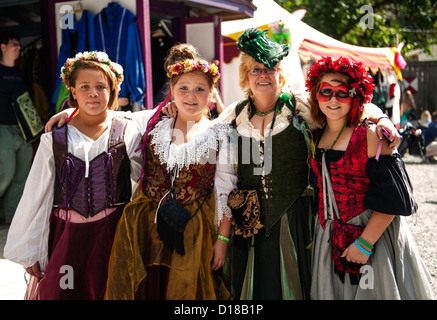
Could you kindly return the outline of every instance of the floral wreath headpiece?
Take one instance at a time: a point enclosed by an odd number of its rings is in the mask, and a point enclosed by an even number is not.
[[[220,79],[220,74],[216,65],[200,59],[192,60],[194,59],[187,59],[182,62],[172,65],[167,68],[167,77],[170,78],[185,73],[195,71],[201,71],[207,74],[211,74],[213,77],[213,82],[215,83]]]
[[[122,66],[110,60],[108,56],[105,52],[96,51],[86,52],[81,53],[77,53],[74,58],[68,58],[65,63],[61,70],[61,77],[69,90],[69,83],[71,75],[76,66],[78,61],[96,61],[108,65],[111,71],[116,75],[118,86],[120,86],[124,79]]]
[[[310,92],[313,88],[314,85],[320,74],[330,72],[336,72],[348,75],[350,78],[348,82],[349,90],[349,95],[352,99],[352,107],[349,119],[349,123],[354,122],[360,114],[364,107],[364,104],[372,101],[374,87],[373,83],[373,79],[363,66],[362,62],[354,63],[349,59],[344,57],[334,60],[330,57],[322,57],[318,62],[312,65],[309,71],[307,80],[306,81],[306,91]]]

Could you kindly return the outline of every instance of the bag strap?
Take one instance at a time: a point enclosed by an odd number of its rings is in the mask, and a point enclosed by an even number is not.
[[[175,168],[169,170],[169,189],[165,195],[163,195],[159,202],[156,210],[154,222],[157,223],[157,214],[162,202],[166,197],[168,195],[170,195],[170,198],[175,198],[173,187],[175,176],[173,173],[174,170],[176,170],[176,166]],[[172,141],[177,117],[177,113],[176,116],[172,125],[171,137],[168,149],[169,149],[168,155],[170,155],[170,148]]]
[[[173,171],[175,171],[177,167],[175,167],[169,171],[170,182],[169,183],[169,189],[170,197],[174,197],[173,186],[174,181],[175,179],[175,175]],[[168,148],[168,154],[170,157],[170,148],[172,143],[175,126],[177,119],[177,113],[174,120],[174,121],[172,125],[171,137]]]

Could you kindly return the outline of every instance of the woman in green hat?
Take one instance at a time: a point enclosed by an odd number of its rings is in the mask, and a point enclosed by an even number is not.
[[[313,216],[311,211],[313,196],[310,176],[309,155],[313,150],[311,130],[315,129],[315,122],[311,119],[307,94],[295,95],[286,92],[286,79],[282,59],[288,55],[290,48],[287,44],[279,44],[270,39],[265,32],[257,29],[248,29],[239,37],[237,45],[242,52],[239,70],[241,87],[247,94],[247,99],[225,109],[219,118],[223,121],[233,123],[235,130],[234,136],[238,162],[237,167],[240,192],[229,198],[228,203],[233,208],[235,230],[228,254],[228,261],[225,272],[228,277],[231,293],[235,299],[309,299],[310,283],[310,261],[312,240],[311,231]],[[385,120],[393,136],[397,133],[391,122]],[[249,192],[253,196],[245,202],[240,200]],[[251,201],[241,217],[242,205]],[[376,118],[384,115],[375,110]],[[252,217],[247,218],[247,211],[254,213]],[[254,201],[253,190],[258,199]]]

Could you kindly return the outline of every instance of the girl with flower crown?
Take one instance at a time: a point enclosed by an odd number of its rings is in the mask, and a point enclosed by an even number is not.
[[[177,44],[170,52],[166,62],[168,76],[170,80],[170,92],[150,119],[145,119],[146,127],[141,148],[143,157],[142,172],[139,187],[132,200],[126,207],[118,227],[109,265],[106,299],[169,299],[173,300],[214,299],[229,299],[230,295],[216,271],[224,264],[229,240],[232,216],[226,203],[229,192],[235,187],[236,177],[233,163],[229,158],[229,126],[221,123],[213,124],[206,115],[214,84],[219,78],[218,67],[198,58]],[[161,110],[172,97],[179,110],[176,119],[163,117]]]
[[[375,126],[360,120],[363,110],[363,105],[371,100],[373,91],[373,80],[360,63],[355,63],[344,57],[335,60],[330,57],[324,57],[311,67],[306,84],[311,98],[311,113],[313,118],[325,126],[315,133],[315,153],[311,160],[311,166],[317,177],[319,210],[314,233],[313,247],[311,299],[432,299],[429,275],[418,253],[403,216],[407,216],[416,212],[417,206],[412,195],[412,188],[403,162],[396,150],[390,149],[388,139],[380,140],[376,133]]]
[[[69,91],[69,104],[81,112],[70,121],[68,125],[41,136],[41,141],[20,202],[10,228],[4,252],[6,258],[22,265],[31,276],[31,284],[37,284],[37,288],[29,284],[28,299],[103,299],[107,281],[107,268],[115,230],[124,208],[131,196],[131,177],[138,177],[140,172],[140,160],[130,161],[135,155],[135,149],[141,141],[141,135],[130,119],[116,116],[110,110],[116,108],[119,87],[124,78],[121,66],[109,60],[106,54],[101,52],[84,52],[68,60],[62,69],[62,77]]]

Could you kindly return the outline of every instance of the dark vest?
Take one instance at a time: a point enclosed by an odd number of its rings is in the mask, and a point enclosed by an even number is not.
[[[56,170],[54,205],[64,209],[72,209],[85,217],[93,216],[105,208],[123,204],[129,201],[131,196],[130,167],[130,161],[126,151],[124,139],[124,135],[128,119],[114,117],[112,123],[108,145],[108,152],[103,152],[89,162],[89,175],[85,179],[85,169],[86,163],[68,152],[67,135],[67,125],[53,130],[52,134],[53,138],[53,148]]]
[[[271,137],[272,141],[269,147],[267,142],[264,151],[264,166],[267,161],[271,161],[271,170],[265,175],[258,175],[254,174],[254,170],[260,166],[254,163],[254,157],[250,156],[250,162],[247,161],[247,153],[250,149],[250,155],[257,154],[259,154],[258,147],[259,143],[256,139],[245,137],[240,135],[238,139],[238,163],[239,185],[239,189],[253,189],[257,190],[261,208],[261,222],[264,226],[266,230],[266,234],[269,234],[270,230],[291,207],[297,198],[301,195],[308,185],[309,177],[308,150],[302,132],[297,130],[291,123],[285,130]],[[264,184],[261,182],[264,178]]]

